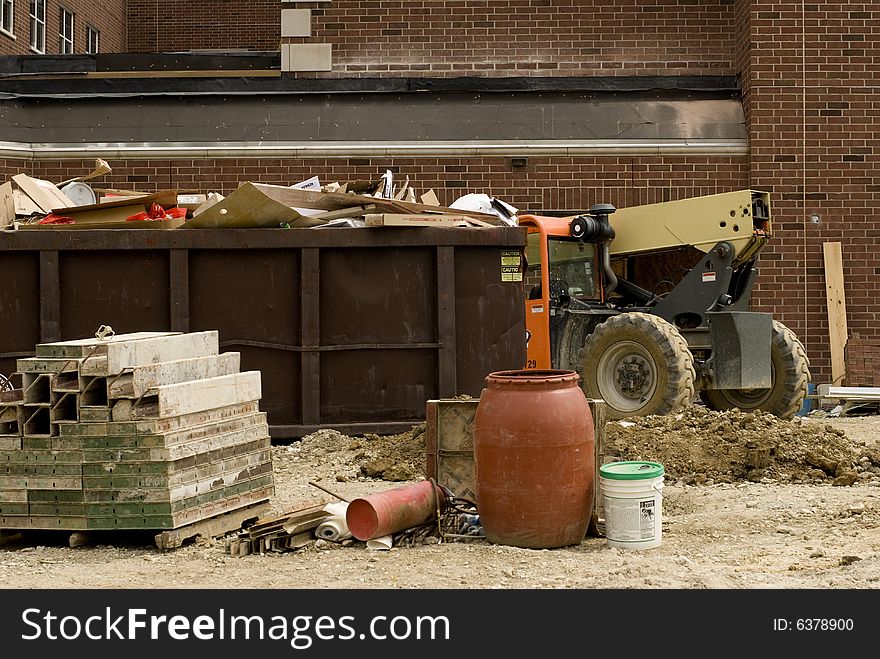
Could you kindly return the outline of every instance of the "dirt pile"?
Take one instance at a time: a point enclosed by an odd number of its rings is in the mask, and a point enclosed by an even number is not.
[[[845,432],[820,420],[797,418],[789,422],[765,413],[745,413],[735,410],[722,413],[695,406],[675,415],[645,417],[609,422],[606,427],[605,461],[624,460],[647,460],[663,463],[667,483],[698,484],[730,483],[744,481],[849,485],[856,484],[880,486],[880,446],[850,439]],[[309,465],[309,477],[339,482],[381,480],[399,482],[425,478],[425,457],[424,424],[408,432],[390,436],[366,435],[362,437],[349,437],[333,430],[322,429],[288,446],[273,449],[276,468],[298,471],[298,465]]]
[[[286,447],[281,447],[273,453],[276,461],[297,463],[301,462],[322,467],[340,482],[364,478],[398,482],[424,479],[425,475],[425,459],[424,424],[408,432],[387,436],[367,434],[362,437],[350,437],[333,430],[323,429],[309,435]]]
[[[822,483],[880,485],[880,450],[849,439],[843,431],[825,423],[797,418],[788,422],[766,413],[745,413],[735,410],[722,413],[695,406],[678,414],[637,418],[607,423],[605,460],[648,460],[663,463],[667,481],[688,484],[728,483],[745,480],[760,482]]]

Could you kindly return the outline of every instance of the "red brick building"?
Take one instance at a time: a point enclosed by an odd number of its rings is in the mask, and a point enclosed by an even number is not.
[[[772,193],[775,236],[763,259],[753,307],[772,312],[801,337],[811,357],[814,382],[832,381],[822,243],[842,242],[849,335],[867,347],[880,341],[880,261],[874,248],[880,233],[880,193],[877,78],[880,67],[880,9],[872,2],[766,2],[762,0],[318,0],[63,2],[76,15],[74,53],[84,53],[86,24],[99,28],[101,54],[230,51],[254,56],[251,64],[236,64],[219,77],[202,76],[142,85],[153,96],[141,96],[128,59],[102,69],[102,56],[78,59],[80,83],[67,71],[51,80],[22,82],[33,59],[25,57],[3,77],[21,119],[8,119],[13,139],[0,137],[0,178],[21,170],[49,179],[63,179],[90,167],[92,147],[111,156],[113,184],[229,191],[244,179],[290,184],[317,172],[325,180],[372,178],[388,168],[435,192],[446,204],[467,191],[489,192],[526,211],[580,210],[596,202],[630,205],[751,187]],[[94,123],[112,123],[119,95],[125,95],[130,136],[124,139],[81,121],[62,139],[40,139],[41,116],[61,117],[61,105],[85,93]],[[0,54],[29,55],[29,4],[0,0],[14,12],[14,30],[0,32]],[[215,123],[213,114],[201,115],[214,129],[195,140],[162,126],[192,111],[191,124],[220,97],[228,115]],[[60,53],[61,4],[47,0],[46,54]],[[853,373],[848,384],[874,384],[875,373]],[[174,108],[156,99],[184,91]],[[259,123],[285,130],[254,132]],[[732,99],[743,116],[726,113]],[[161,67],[186,69],[179,59]]]

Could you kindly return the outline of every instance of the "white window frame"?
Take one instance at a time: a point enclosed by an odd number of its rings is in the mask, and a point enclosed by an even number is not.
[[[86,53],[92,54],[96,54],[99,52],[100,40],[100,31],[96,28],[86,25],[86,32],[87,37],[86,48]]]
[[[30,26],[30,46],[33,51],[41,54],[45,54],[46,36],[46,0],[30,0],[30,8],[29,12]]]
[[[59,7],[59,54],[71,54],[75,52],[75,14],[63,6]]]
[[[1,33],[14,38],[14,23],[15,11],[14,0],[0,0],[0,33]]]

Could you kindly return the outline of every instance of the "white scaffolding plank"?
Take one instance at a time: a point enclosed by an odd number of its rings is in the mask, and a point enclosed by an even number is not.
[[[155,393],[145,397],[132,408],[132,419],[142,419],[174,417],[228,406],[249,401],[259,400],[261,396],[261,382],[259,370],[157,387]]]

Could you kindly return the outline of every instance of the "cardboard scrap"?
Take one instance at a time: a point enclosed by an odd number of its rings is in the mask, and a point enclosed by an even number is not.
[[[290,205],[279,199],[277,190],[287,190],[311,195],[323,193],[294,190],[280,186],[265,186],[246,182],[233,192],[186,222],[184,226],[188,228],[267,228],[278,227],[285,223],[294,228],[317,226],[325,222],[303,216]]]
[[[72,218],[76,224],[67,224],[53,225],[22,222],[17,225],[18,229],[32,230],[63,229],[101,229],[120,228],[175,229],[182,225],[184,221],[160,221],[126,222],[128,217],[148,209],[154,203],[166,208],[174,207],[177,202],[177,190],[165,190],[154,194],[120,197],[119,199],[83,206],[67,206],[50,209],[52,214]]]
[[[33,178],[24,174],[19,174],[12,177],[12,181],[39,207],[42,212],[48,213],[55,209],[69,206],[71,202],[53,183],[44,180]]]

